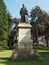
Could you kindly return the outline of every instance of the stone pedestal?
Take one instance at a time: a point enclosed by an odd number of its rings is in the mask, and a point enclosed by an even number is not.
[[[38,55],[38,53],[37,49],[33,49],[33,40],[31,40],[31,28],[32,26],[28,23],[19,23],[18,28],[19,32],[18,35],[18,39],[17,50],[18,48],[17,53],[18,55],[15,56],[18,58],[27,59],[34,59],[34,57]],[[17,56],[18,56],[19,57],[17,57]]]
[[[24,49],[28,50],[33,49],[33,41],[31,39],[31,28],[32,26],[28,23],[22,23],[18,25],[19,30],[18,39],[18,49],[23,49],[26,50]]]

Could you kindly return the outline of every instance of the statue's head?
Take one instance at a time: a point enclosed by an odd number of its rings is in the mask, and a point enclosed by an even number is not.
[[[24,7],[24,4],[21,5]]]

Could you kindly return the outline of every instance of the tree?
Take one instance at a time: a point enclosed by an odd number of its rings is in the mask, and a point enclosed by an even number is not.
[[[40,14],[42,13],[42,9],[41,11],[40,7],[36,6],[35,8],[31,10],[30,14],[32,27],[32,32],[33,40],[33,44],[35,44],[35,40],[36,42],[38,47],[38,26]],[[33,45],[33,46],[34,46],[35,45]]]
[[[49,26],[48,23],[45,31],[45,35],[46,45],[48,47],[49,42],[48,44],[49,38]]]
[[[47,32],[46,28],[47,30],[47,26],[49,23],[49,16],[47,12],[43,11],[42,10],[39,6],[37,6],[31,10],[30,15],[31,19],[32,29],[34,31],[36,27],[37,30],[39,30],[33,33],[35,34],[36,32],[39,33],[35,35],[41,36],[42,35],[48,35],[46,33],[47,33]],[[48,44],[46,41],[46,46]],[[45,30],[46,32],[45,34]],[[37,20],[36,21],[36,19],[37,19]],[[34,25],[35,24],[37,25]],[[38,38],[39,37],[37,37],[37,38]],[[47,37],[46,36],[46,38],[47,38]],[[36,37],[36,36],[35,36],[35,37]]]
[[[10,14],[8,12],[8,32],[9,30],[8,39],[8,46],[10,49],[13,48],[15,41],[17,42],[18,29],[17,24],[18,26],[18,22],[19,23],[17,18],[11,18]],[[17,40],[14,40],[14,36],[16,39]],[[12,26],[15,25],[14,27]]]
[[[13,22],[12,24],[12,18],[9,12],[7,13],[8,19],[8,44],[7,44],[10,49],[11,49],[13,45],[13,41],[12,38],[13,40],[12,30],[12,26]]]
[[[9,12],[7,13],[8,17],[8,34],[9,36],[12,30],[12,19],[10,13]]]
[[[5,4],[3,0],[0,0],[0,46],[3,48],[7,47],[7,42],[6,42],[8,34],[8,20],[6,8]]]

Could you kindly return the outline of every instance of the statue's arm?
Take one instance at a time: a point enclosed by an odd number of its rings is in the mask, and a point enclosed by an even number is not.
[[[20,15],[22,15],[22,7],[20,10]]]
[[[27,9],[25,9],[26,15],[28,15],[28,13]]]

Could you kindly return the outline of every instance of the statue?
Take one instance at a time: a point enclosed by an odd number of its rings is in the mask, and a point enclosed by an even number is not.
[[[24,6],[24,4],[23,4],[21,9],[20,10],[21,21],[24,22],[28,22],[28,11],[27,10]]]

